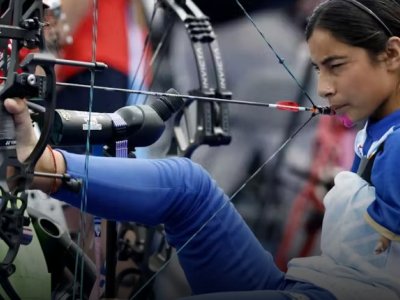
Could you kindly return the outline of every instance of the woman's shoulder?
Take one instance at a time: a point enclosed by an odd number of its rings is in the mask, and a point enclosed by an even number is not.
[[[393,127],[393,131],[388,136],[384,144],[384,150],[389,147],[391,149],[400,149],[400,125],[397,125]],[[396,157],[398,154],[399,153],[396,153]]]
[[[394,127],[392,132],[388,135],[386,139],[378,151],[376,159],[374,165],[376,164],[378,169],[380,169],[381,176],[388,176],[387,172],[390,170],[390,173],[395,173],[400,176],[400,155],[399,157],[400,149],[400,126]],[[378,170],[374,167],[375,171]]]

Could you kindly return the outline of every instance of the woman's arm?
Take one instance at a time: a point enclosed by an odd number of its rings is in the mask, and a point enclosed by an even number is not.
[[[390,134],[384,144],[383,150],[377,153],[373,166],[371,179],[376,191],[376,199],[368,208],[366,216],[366,220],[370,225],[384,236],[391,240],[400,241],[400,186],[398,182],[400,175],[400,161],[399,157],[400,147],[400,129],[396,129],[391,135]]]
[[[86,156],[54,151],[58,173],[67,173],[76,178],[86,178],[88,183],[86,211],[110,219],[133,221],[151,225],[164,222],[169,243],[178,249],[180,261],[194,293],[243,290],[277,289],[281,286],[284,274],[277,269],[270,254],[263,249],[225,194],[199,165],[183,158],[154,160],[98,157],[90,157],[88,167],[88,178],[85,173]],[[8,111],[14,115],[17,137],[17,148],[19,160],[23,160],[29,155],[35,145],[36,141],[25,100],[6,99],[5,105]],[[57,182],[59,189],[53,196],[81,208],[81,196],[68,190]],[[54,173],[54,163],[51,151],[45,150],[35,170]],[[54,184],[54,179],[35,179],[34,186],[48,192]]]

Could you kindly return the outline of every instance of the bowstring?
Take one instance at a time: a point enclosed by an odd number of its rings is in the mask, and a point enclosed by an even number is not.
[[[154,80],[155,77],[157,77],[161,65],[160,61],[154,69],[153,66],[160,54],[162,49],[164,48],[165,43],[168,39],[171,33],[173,25],[174,25],[172,21],[170,21],[160,40],[157,45],[151,58],[144,72],[139,88],[141,91],[146,81],[151,74],[153,74],[153,77],[149,85],[148,84],[148,89],[151,90],[155,81]],[[145,104],[147,104],[148,96],[147,94],[143,102]]]
[[[148,27],[150,28],[146,34],[143,45],[140,59],[137,65],[133,76],[131,82],[128,86],[132,88],[132,90],[135,86],[135,84],[142,68],[142,65],[150,50],[150,46],[153,32],[151,30],[154,24],[155,18],[156,15],[159,8],[158,2],[154,3],[154,8],[151,15]],[[131,103],[135,103],[137,102],[138,94],[136,94],[134,99]],[[144,81],[142,78],[139,89],[141,89],[144,83]],[[138,30],[140,31],[140,27],[139,22],[135,22],[134,25],[138,25],[139,26]],[[144,75],[143,73],[143,77],[144,79]],[[154,53],[153,56],[155,55]]]
[[[154,82],[154,78],[157,77],[158,72],[161,65],[161,62],[153,69],[154,64],[157,60],[161,53],[170,34],[174,23],[170,20],[156,46],[154,50],[151,57],[145,67],[142,71],[142,66],[146,59],[148,54],[151,50],[152,45],[151,45],[153,33],[153,28],[155,20],[157,13],[161,7],[158,1],[154,3],[154,8],[151,15],[149,23],[147,26],[148,30],[145,38],[142,53],[139,62],[137,66],[132,80],[129,86],[131,90],[135,89],[136,85],[136,90],[141,91],[145,85],[146,81],[151,74],[153,74],[152,79],[147,87],[148,90],[151,90]],[[133,104],[137,104],[138,102],[139,95],[146,95],[142,103],[146,105],[148,98],[150,94],[136,93],[134,91],[135,96],[133,101],[128,101],[128,103]],[[137,86],[136,84],[136,82],[139,77],[141,77],[140,82]],[[139,76],[141,69],[143,75]]]
[[[272,45],[268,40],[263,32],[261,31],[259,27],[251,16],[241,3],[240,0],[235,0],[237,4],[247,18],[258,33],[269,48],[274,54],[278,60],[278,63],[282,65],[289,75],[300,89],[305,97],[309,100],[312,105],[315,106],[315,105],[312,99],[299,81],[285,62],[285,59],[278,54],[278,53]]]
[[[78,234],[78,245],[84,249],[87,223],[87,198],[89,171],[90,143],[91,121],[94,97],[95,75],[95,70],[91,67],[90,72],[89,108],[88,125],[86,140],[84,172],[84,181],[81,198],[80,217],[80,227],[81,229]],[[94,64],[96,62],[97,46],[98,20],[98,0],[92,0],[92,7],[93,10],[92,15],[93,19],[92,34],[92,49],[91,60]],[[80,299],[84,299],[83,295],[84,287],[84,268],[85,268],[83,256],[84,252],[82,251],[76,256],[73,289],[73,300],[75,300],[76,294],[75,292],[76,288],[79,260],[81,264],[80,273]]]

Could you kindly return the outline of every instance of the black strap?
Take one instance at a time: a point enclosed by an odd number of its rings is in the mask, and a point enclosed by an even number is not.
[[[368,159],[367,157],[362,157],[357,171],[357,174],[371,185],[372,185],[371,178],[371,174],[374,161],[378,153],[382,152],[384,147],[383,148],[384,144],[383,142],[378,148],[376,152]]]

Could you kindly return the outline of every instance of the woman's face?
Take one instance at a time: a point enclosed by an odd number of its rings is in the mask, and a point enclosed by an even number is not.
[[[319,83],[318,84],[318,92],[320,96],[326,98],[338,115],[345,115],[354,122],[360,121],[370,117],[379,119],[394,111],[398,106],[396,98],[396,93],[398,81],[397,73],[388,70],[386,61],[383,54],[373,61],[365,49],[348,45],[338,40],[327,30],[316,28],[308,41],[309,48],[312,61],[318,72]]]

